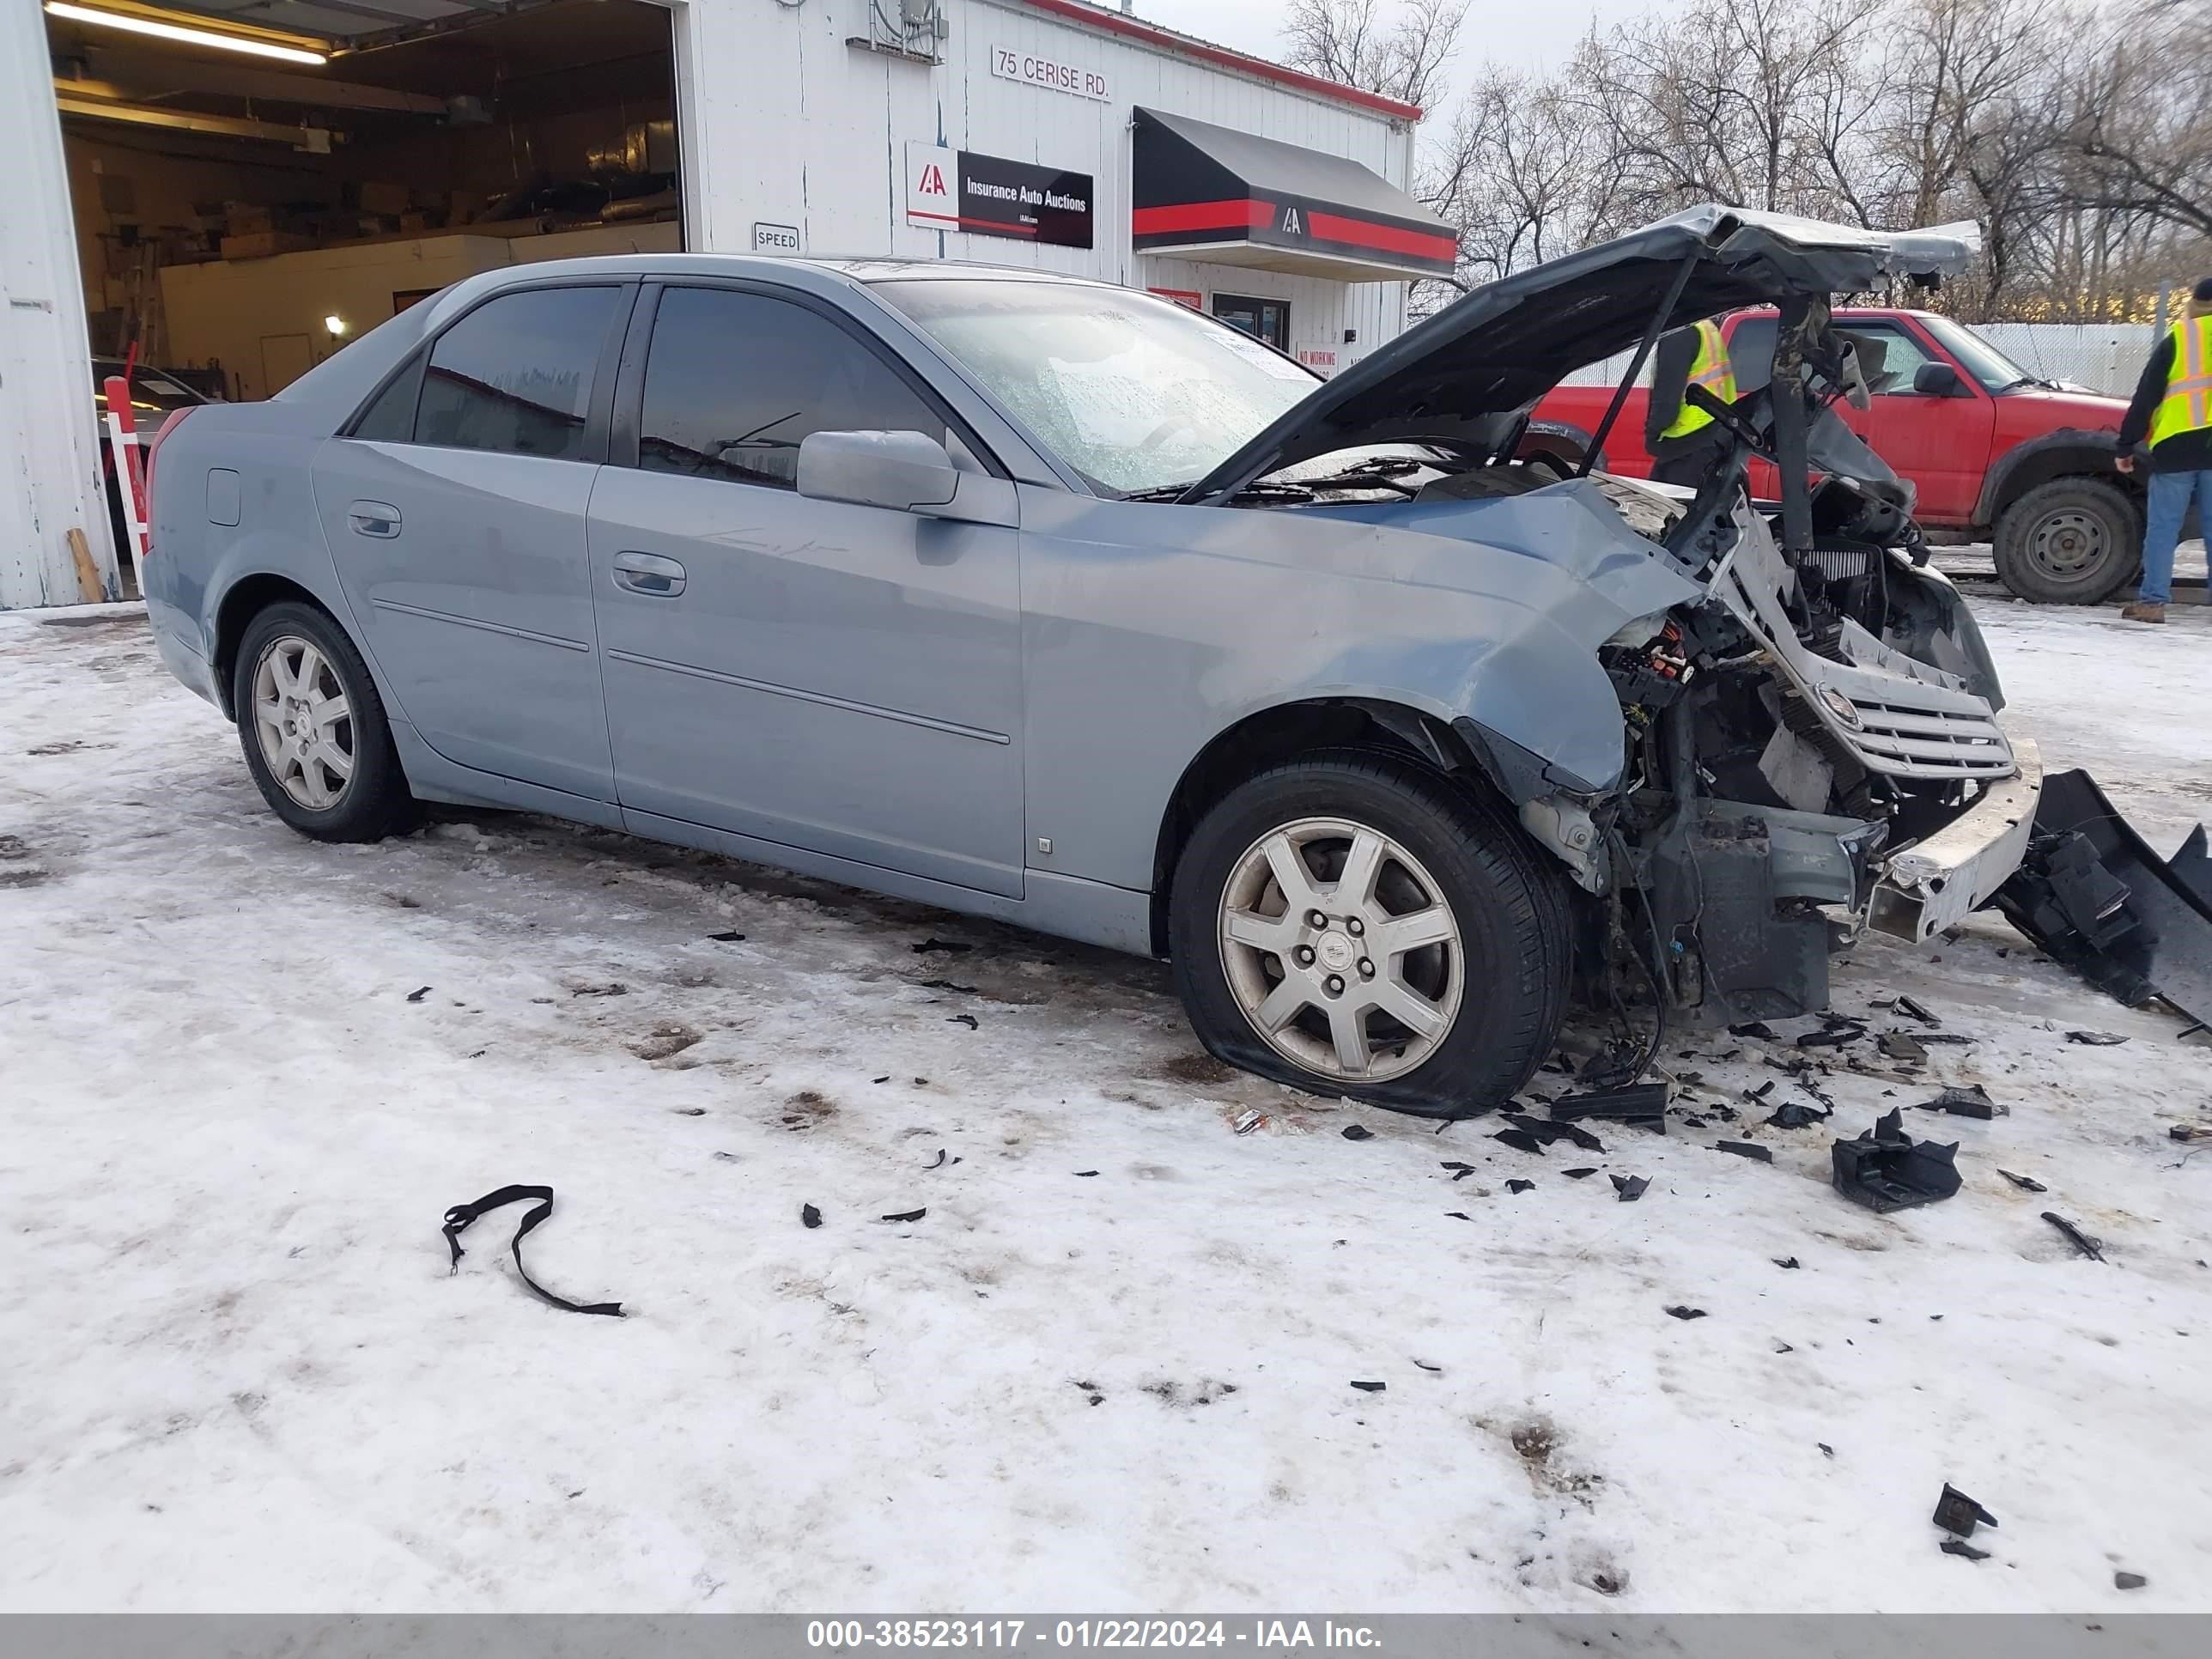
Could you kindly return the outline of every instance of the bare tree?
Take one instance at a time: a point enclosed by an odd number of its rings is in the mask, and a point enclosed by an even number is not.
[[[1455,54],[1468,0],[1394,0],[1386,11],[1378,0],[1291,0],[1284,27],[1285,61],[1297,68],[1427,109],[1438,100],[1443,72]]]
[[[2105,31],[2097,49],[2071,76],[2069,106],[2060,138],[2066,167],[2058,197],[2068,206],[2148,219],[2203,237],[2212,237],[2212,0],[2149,0]]]

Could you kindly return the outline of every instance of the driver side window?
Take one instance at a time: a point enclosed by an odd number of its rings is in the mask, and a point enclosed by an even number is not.
[[[820,430],[912,430],[944,442],[946,426],[890,366],[847,330],[808,307],[766,295],[727,289],[670,288],[660,297],[653,331],[643,391],[638,464],[642,470],[683,473],[773,488],[794,489],[799,447],[806,435]]]

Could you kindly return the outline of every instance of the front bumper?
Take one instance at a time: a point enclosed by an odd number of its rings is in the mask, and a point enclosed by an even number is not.
[[[1944,829],[1880,863],[1867,923],[1875,931],[1917,944],[1955,925],[1992,897],[2020,866],[2031,838],[2044,777],[2039,752],[2033,740],[2014,739],[2010,748],[2017,769],[2013,776],[1993,782],[1979,800]]]

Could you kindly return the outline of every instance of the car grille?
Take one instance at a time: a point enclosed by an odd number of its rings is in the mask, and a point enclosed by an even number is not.
[[[1743,538],[1714,580],[1714,592],[1766,647],[1785,678],[1820,722],[1868,771],[1911,780],[1982,780],[2010,776],[2017,769],[2010,746],[1985,701],[1966,690],[1959,678],[1893,650],[1855,619],[1843,618],[1817,652],[1798,639],[1781,594],[1793,574],[1760,523],[1745,520]],[[1824,579],[1843,573],[1823,569]]]

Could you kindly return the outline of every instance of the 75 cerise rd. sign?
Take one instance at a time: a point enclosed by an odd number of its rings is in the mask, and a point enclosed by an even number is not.
[[[991,49],[991,70],[994,76],[1093,100],[1108,100],[1110,97],[1106,76],[1101,72],[1084,66],[1039,54],[994,45]]]

